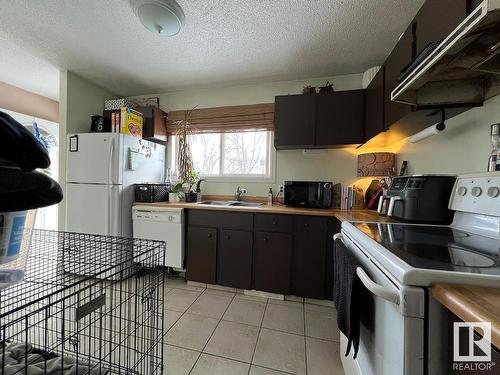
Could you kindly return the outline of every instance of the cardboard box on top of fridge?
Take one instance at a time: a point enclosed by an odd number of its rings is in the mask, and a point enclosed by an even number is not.
[[[122,107],[120,110],[120,133],[129,134],[136,137],[142,137],[143,123],[143,115],[139,112],[127,107]]]
[[[105,100],[104,103],[104,110],[119,110],[123,107],[126,107],[133,108],[138,106],[138,102],[131,99],[123,98],[119,98],[121,99],[115,99]]]

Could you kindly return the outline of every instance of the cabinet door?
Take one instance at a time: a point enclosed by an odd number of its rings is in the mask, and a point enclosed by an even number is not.
[[[160,141],[160,143],[164,143],[167,141],[166,124],[166,118],[167,114],[157,107],[140,107],[136,109],[143,114],[143,138],[154,141]]]
[[[340,91],[329,94],[317,94],[317,101],[315,146],[331,146],[355,144],[359,144],[364,142],[364,120],[365,90],[349,90],[345,91]]]
[[[216,284],[216,269],[217,237],[217,230],[214,228],[188,227],[187,230],[187,246],[186,250],[187,254],[186,269],[186,277],[188,280],[212,284]]]
[[[300,216],[295,216],[294,221],[293,254],[292,277],[292,294],[303,297],[321,299],[325,299],[325,277],[326,257],[327,235],[327,219],[322,217]]]
[[[316,101],[316,95],[289,95],[285,96],[277,96],[275,99],[275,116],[274,143],[276,149],[296,148],[309,147],[314,145],[314,141]]]
[[[292,249],[292,238],[290,234],[262,232],[256,232],[254,239],[254,261],[253,266],[254,288],[257,290],[283,294],[290,294],[291,288],[291,271]]]
[[[252,232],[239,231],[233,230],[219,230],[217,256],[217,284],[242,289],[251,289],[252,259],[252,243],[253,237]]]
[[[413,25],[410,25],[398,42],[384,64],[385,66],[385,102],[384,115],[385,129],[407,115],[412,111],[412,107],[410,105],[397,103],[391,101],[391,92],[397,85],[400,73],[412,60],[413,56]]]
[[[467,0],[426,0],[415,18],[416,26],[416,32],[415,39],[417,56],[429,43],[443,38],[450,34],[466,17],[467,9]]]
[[[366,90],[365,117],[365,141],[369,140],[380,133],[386,130],[384,122],[384,66],[382,66],[368,86]]]

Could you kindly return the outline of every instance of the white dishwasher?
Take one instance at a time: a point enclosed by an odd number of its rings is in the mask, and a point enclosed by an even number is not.
[[[184,214],[182,208],[157,207],[141,205],[136,205],[132,207],[133,229],[133,234],[134,238],[138,238],[163,241],[166,243],[166,266],[179,270],[183,269],[184,255]]]

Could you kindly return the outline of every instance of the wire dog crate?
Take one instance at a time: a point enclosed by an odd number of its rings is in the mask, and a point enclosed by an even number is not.
[[[0,291],[0,374],[156,374],[161,375],[163,371],[164,274],[162,269],[155,268],[157,264],[164,264],[165,246],[164,242],[51,231],[33,230],[31,248],[24,281]]]

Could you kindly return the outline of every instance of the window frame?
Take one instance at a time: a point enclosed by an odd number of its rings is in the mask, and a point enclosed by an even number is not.
[[[224,174],[210,175],[200,174],[199,177],[204,179],[208,182],[247,182],[258,183],[260,182],[265,183],[276,182],[276,150],[274,147],[274,130],[262,130],[267,133],[268,151],[267,149],[268,161],[268,174]],[[174,156],[173,153],[174,146],[172,141],[173,137],[169,136],[167,140],[167,167],[172,171],[172,165]],[[219,170],[224,171],[224,158],[221,156],[224,149],[224,132],[215,132],[211,134],[219,134],[221,138],[220,145],[220,155]],[[171,176],[173,181],[178,181],[178,175],[172,172]],[[255,131],[259,131],[259,129],[255,129]]]

